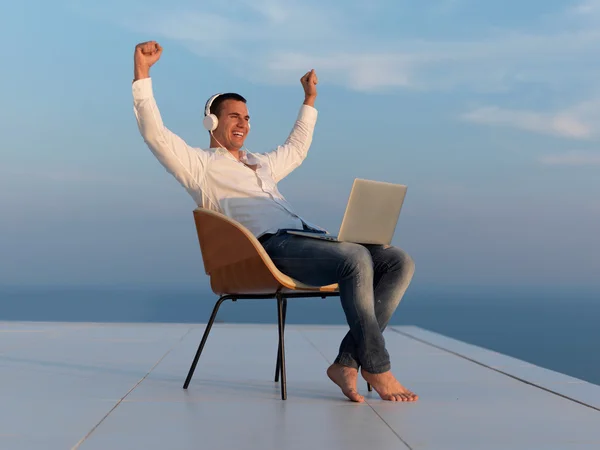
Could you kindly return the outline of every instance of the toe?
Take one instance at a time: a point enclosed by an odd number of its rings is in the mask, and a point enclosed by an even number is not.
[[[364,402],[364,397],[361,395],[355,392],[351,398],[354,402],[356,402],[360,403]]]
[[[360,403],[364,401],[364,397],[360,395],[357,391],[351,390],[344,392],[344,394],[352,401]]]

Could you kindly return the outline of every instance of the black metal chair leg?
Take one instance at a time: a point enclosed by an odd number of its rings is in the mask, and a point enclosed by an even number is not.
[[[281,352],[280,344],[278,344],[277,358],[275,376],[274,381],[277,382],[279,381],[280,369],[281,369],[280,350]],[[283,326],[285,330],[286,316],[287,304],[287,300],[285,297],[283,300]]]
[[[285,356],[284,335],[283,312],[285,299],[279,294],[277,296],[278,307],[279,343],[279,351],[281,367],[281,396],[282,400],[286,400],[287,396],[286,383],[286,375]]]
[[[372,392],[373,389],[371,385],[369,384],[371,383],[367,383],[367,387],[369,392]]]
[[[194,373],[197,364],[215,320],[219,308],[224,301],[230,299],[234,299],[234,297],[228,295],[220,298],[216,303],[209,321],[207,325],[203,336],[190,369],[183,386],[184,389],[187,389]]]

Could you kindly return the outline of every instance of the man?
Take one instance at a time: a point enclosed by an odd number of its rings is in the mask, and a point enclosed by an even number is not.
[[[315,107],[317,76],[313,69],[301,78],[305,97],[294,126],[286,142],[272,151],[260,154],[243,151],[242,147],[250,129],[250,119],[245,99],[237,94],[226,94],[213,97],[207,101],[205,123],[210,132],[210,150],[192,148],[187,143],[164,126],[153,95],[149,69],[161,57],[162,49],[158,42],[152,41],[139,44],[135,47],[133,92],[134,110],[140,131],[147,145],[166,170],[176,178],[200,206],[220,212],[243,224],[259,239],[277,267],[284,273],[304,283],[315,285],[339,284],[341,301],[350,330],[341,343],[337,358],[326,373],[350,400],[357,402],[365,401],[357,389],[358,369],[383,399],[391,401],[415,401],[418,397],[399,383],[391,372],[390,361],[382,333],[411,281],[415,265],[405,252],[395,247],[323,241],[285,233],[285,229],[300,229],[323,230],[301,219],[277,189],[277,183],[302,163],[311,144],[317,113]]]

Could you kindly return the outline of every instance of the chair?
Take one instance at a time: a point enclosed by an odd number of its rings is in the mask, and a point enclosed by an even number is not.
[[[281,400],[287,399],[284,337],[287,303],[288,298],[328,297],[339,295],[337,284],[322,286],[309,286],[291,278],[278,270],[260,243],[250,231],[239,223],[222,214],[203,208],[196,208],[193,213],[206,274],[210,277],[211,287],[214,293],[220,296],[216,303],[184,384],[183,388],[187,389],[221,304],[226,300],[267,299],[277,299],[279,341],[275,374],[275,383],[281,378]]]

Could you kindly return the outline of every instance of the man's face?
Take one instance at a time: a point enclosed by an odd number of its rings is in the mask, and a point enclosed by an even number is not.
[[[218,140],[220,144],[229,150],[237,150],[241,149],[249,131],[249,116],[247,107],[244,102],[231,99],[227,99],[221,105],[221,109],[218,116],[218,126],[213,132],[214,137]]]

